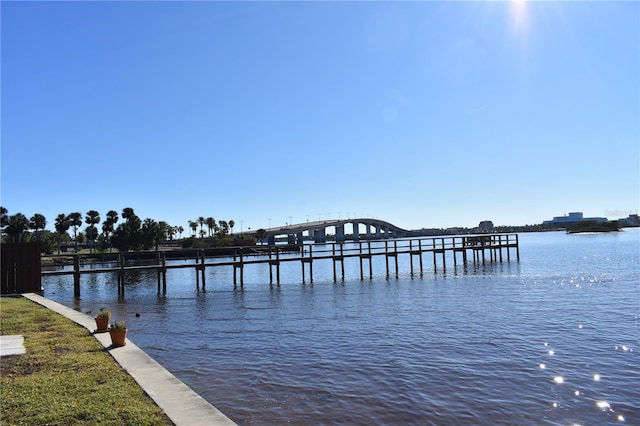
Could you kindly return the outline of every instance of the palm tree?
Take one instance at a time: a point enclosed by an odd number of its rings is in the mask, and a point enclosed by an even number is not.
[[[189,219],[188,224],[192,231],[194,237],[196,236],[197,226],[198,226],[197,222],[195,222],[190,220]]]
[[[56,217],[55,224],[55,228],[58,235],[58,255],[60,253],[61,236],[69,230],[70,225],[68,217],[64,214],[60,214]]]
[[[108,242],[110,238],[110,234],[113,234],[115,230],[115,225],[119,219],[118,214],[115,210],[111,210],[106,213],[106,218],[103,223],[102,227],[103,233],[104,242]],[[108,246],[111,246],[110,242]]]
[[[85,234],[87,239],[90,243],[90,252],[94,250],[94,246],[95,242],[97,239],[99,234],[96,226],[92,224],[85,229]]]
[[[124,208],[122,214],[122,218],[126,220],[128,222],[134,217],[136,216],[133,208],[127,207],[128,208]]]
[[[175,235],[177,231],[177,228],[173,226],[167,225],[167,231],[166,229],[167,236],[170,242],[172,242]]]
[[[167,234],[171,233],[170,232],[169,230],[173,228],[166,222],[164,221],[159,221],[158,224],[158,231],[156,243],[156,250],[158,250],[158,245],[160,241],[164,242],[167,238]]]
[[[8,210],[4,207],[0,207],[0,227],[5,227],[8,223]]]
[[[216,224],[216,222],[214,218],[212,217],[208,217],[206,220],[206,224],[208,228],[208,234],[211,241],[212,234],[215,228]]]
[[[89,225],[95,225],[99,223],[100,221],[100,213],[94,210],[91,210],[86,213],[85,219],[85,223]]]
[[[114,231],[111,241],[113,245],[121,251],[126,251],[131,249],[136,250],[143,244],[143,235],[141,231],[142,221],[135,213],[132,208],[124,208],[122,214],[122,218],[124,218],[126,222],[119,225]]]
[[[31,229],[35,230],[35,239],[38,240],[38,231],[39,229],[44,230],[45,227],[47,222],[45,216],[41,214],[37,213],[31,217],[29,225]]]
[[[181,236],[182,232],[184,232],[184,228],[182,226],[178,226],[174,229],[176,229],[176,231],[179,235],[179,239],[183,239],[182,238]]]
[[[256,239],[261,242],[266,238],[267,238],[267,231],[262,228],[261,228],[257,230],[255,234]]]
[[[103,221],[102,227],[103,235],[103,241],[107,243],[110,237],[110,236],[114,231],[114,223],[108,218]]]
[[[202,216],[200,216],[197,221],[200,226],[200,232],[201,238],[204,238],[204,234],[203,227],[206,222],[205,218]]]
[[[5,208],[0,206],[0,228],[3,232],[5,227],[8,225],[8,209]],[[0,233],[0,239],[2,236],[1,231]]]
[[[90,247],[90,251],[92,250],[93,244],[97,238],[98,234],[97,228],[94,226],[100,222],[100,213],[94,210],[87,211],[85,218],[85,223],[90,226],[86,230],[86,234],[87,238],[91,244]]]
[[[228,235],[229,225],[227,221],[221,220],[218,223],[220,228],[219,232],[221,236],[225,236]]]
[[[74,212],[69,215],[69,223],[72,228],[73,228],[75,245],[75,250],[77,253],[78,249],[77,232],[78,227],[82,225],[82,215],[78,212]]]
[[[233,234],[233,229],[235,224],[234,220],[230,220],[228,223],[229,226],[231,230],[231,234]],[[241,228],[241,232],[242,234],[242,230]]]
[[[159,228],[159,224],[154,220],[150,218],[146,218],[142,224],[141,230],[142,238],[143,249],[147,250],[151,248],[155,243],[157,251]]]
[[[8,223],[4,231],[10,236],[12,241],[16,243],[21,242],[22,233],[29,228],[29,221],[25,215],[21,213],[16,213],[18,214],[13,215],[8,218]]]
[[[119,216],[118,218],[118,213],[114,210],[109,210],[106,215],[107,219],[108,220],[113,224],[117,223]]]

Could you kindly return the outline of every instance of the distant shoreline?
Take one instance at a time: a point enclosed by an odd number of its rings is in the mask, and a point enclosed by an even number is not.
[[[567,228],[566,232],[569,234],[584,233],[601,233],[616,232],[620,232],[621,230],[617,221],[607,222],[602,223],[593,221],[584,221],[586,222],[577,223]]]

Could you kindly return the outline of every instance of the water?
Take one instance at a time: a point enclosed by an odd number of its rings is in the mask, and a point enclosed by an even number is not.
[[[611,234],[567,235],[563,233],[520,234],[520,262],[508,262],[433,270],[432,258],[426,254],[424,277],[409,274],[409,259],[400,259],[400,276],[387,279],[383,258],[374,262],[374,278],[360,281],[358,260],[346,265],[346,279],[334,283],[331,261],[314,263],[314,284],[301,284],[299,262],[281,268],[281,285],[269,285],[268,266],[246,268],[244,289],[234,288],[231,267],[207,270],[207,292],[196,291],[194,270],[170,270],[167,296],[158,296],[156,273],[129,274],[125,298],[118,300],[115,275],[107,274],[82,276],[82,300],[74,301],[71,277],[50,277],[43,280],[46,296],[68,306],[95,313],[102,306],[109,306],[117,318],[126,318],[131,340],[238,424],[418,424],[567,425],[640,424],[640,229]]]

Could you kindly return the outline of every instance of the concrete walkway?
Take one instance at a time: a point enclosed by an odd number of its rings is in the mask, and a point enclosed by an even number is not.
[[[18,355],[26,353],[26,349],[24,345],[24,337],[21,335],[0,335],[0,356]]]
[[[210,426],[236,425],[231,420],[178,379],[128,339],[123,347],[112,348],[109,333],[96,333],[94,335],[120,365],[144,390],[177,426],[193,426],[204,425]],[[29,293],[22,296],[66,317],[93,332],[96,327],[94,318],[33,293]]]

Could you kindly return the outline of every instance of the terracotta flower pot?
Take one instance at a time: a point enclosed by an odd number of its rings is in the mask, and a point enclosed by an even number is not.
[[[95,320],[97,328],[94,332],[105,332],[108,330],[109,326],[110,317],[94,317]]]
[[[127,329],[121,330],[116,330],[110,329],[109,331],[112,342],[112,346],[117,347],[125,346],[126,342]]]

